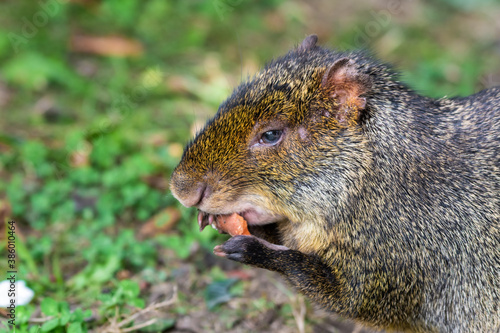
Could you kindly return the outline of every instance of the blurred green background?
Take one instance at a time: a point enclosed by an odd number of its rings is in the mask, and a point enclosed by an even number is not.
[[[194,211],[182,208],[168,192],[168,179],[182,153],[183,146],[216,110],[218,106],[238,83],[254,73],[269,60],[297,45],[308,34],[317,33],[322,45],[341,49],[366,48],[402,71],[405,82],[423,94],[434,97],[466,95],[500,84],[500,4],[496,0],[441,0],[283,1],[213,0],[207,1],[125,0],[68,0],[14,1],[5,0],[0,3],[0,244],[0,281],[7,277],[7,243],[9,226],[15,225],[17,274],[36,295],[28,305],[15,308],[18,332],[335,332],[331,322],[325,325],[325,315],[290,290],[277,276],[221,260],[211,255],[212,247],[228,238],[210,230],[199,233]],[[9,331],[7,320],[8,311],[0,308],[0,332]]]

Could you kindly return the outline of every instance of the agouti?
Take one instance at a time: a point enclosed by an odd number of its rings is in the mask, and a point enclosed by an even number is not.
[[[500,332],[500,88],[492,88],[464,98],[431,99],[419,95],[400,82],[390,67],[359,52],[337,52],[316,46],[317,36],[311,35],[286,55],[269,63],[261,72],[238,87],[220,107],[217,113],[187,146],[171,180],[171,192],[182,204],[199,209],[199,221],[219,215],[238,213],[248,222],[251,235],[233,237],[215,249],[217,254],[239,262],[279,272],[296,288],[322,307],[372,327],[411,332]]]

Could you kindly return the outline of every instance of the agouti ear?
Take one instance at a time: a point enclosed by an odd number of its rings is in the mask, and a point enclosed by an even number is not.
[[[338,60],[330,67],[326,71],[322,79],[321,88],[327,95],[331,99],[335,102],[335,117],[342,125],[350,125],[356,123],[360,119],[361,111],[366,107],[366,98],[360,96],[364,93],[368,92],[371,88],[372,84],[371,78],[366,74],[360,73],[353,60],[345,57]]]

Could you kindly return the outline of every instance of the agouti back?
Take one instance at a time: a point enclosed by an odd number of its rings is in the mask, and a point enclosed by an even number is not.
[[[270,63],[257,75],[239,86],[221,106],[216,114],[187,146],[171,180],[172,193],[185,206],[198,208],[200,220],[212,215],[238,213],[247,220],[252,236],[235,236],[216,249],[216,253],[236,261],[279,272],[295,287],[318,304],[345,317],[378,328],[415,332],[500,332],[500,88],[492,88],[464,98],[432,99],[419,95],[400,82],[391,68],[359,52],[337,52],[316,46],[317,36],[306,38],[296,49]]]

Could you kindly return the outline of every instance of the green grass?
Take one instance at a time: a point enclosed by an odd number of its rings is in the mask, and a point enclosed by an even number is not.
[[[499,6],[486,0],[471,8],[466,1],[450,0],[427,5],[402,2],[405,20],[394,14],[387,24],[378,23],[371,12],[382,9],[368,7],[346,12],[332,12],[332,22],[317,23],[315,11],[306,11],[303,3],[278,1],[264,2],[218,0],[208,1],[121,0],[60,2],[51,0],[46,12],[38,2],[4,1],[0,6],[2,24],[0,34],[0,218],[15,222],[18,279],[23,279],[36,295],[29,305],[16,307],[17,332],[85,332],[114,325],[123,330],[145,322],[133,316],[141,309],[153,317],[155,301],[163,302],[163,316],[155,315],[157,322],[142,329],[151,333],[175,327],[178,318],[199,310],[214,313],[228,330],[245,316],[244,310],[224,310],[224,302],[245,297],[249,281],[237,282],[215,264],[206,264],[213,246],[226,239],[212,231],[198,232],[194,212],[181,207],[168,192],[168,179],[182,152],[182,147],[192,135],[192,124],[199,126],[210,117],[236,84],[270,59],[284,53],[316,28],[322,28],[322,44],[333,46],[358,46],[367,48],[403,69],[403,80],[428,96],[467,95],[494,84],[500,70],[493,34],[478,34],[467,28],[484,21],[486,13],[499,11]],[[141,43],[143,52],[134,56],[106,56],[69,50],[71,41],[78,34],[94,36],[116,36]],[[250,317],[259,320],[259,311],[273,311],[273,305],[263,296],[243,303]],[[286,325],[294,327],[293,306],[288,304],[276,310]],[[370,21],[381,26],[362,46],[355,44]],[[153,285],[184,285],[154,301]],[[350,25],[339,27],[337,22],[348,16]],[[1,259],[0,272],[7,272],[7,260]],[[142,227],[147,224],[153,227],[154,233],[146,233]],[[7,238],[0,236],[0,247],[7,248]],[[198,278],[185,278],[186,269]],[[8,327],[0,325],[0,331],[8,331]],[[323,38],[330,29],[329,41]]]

